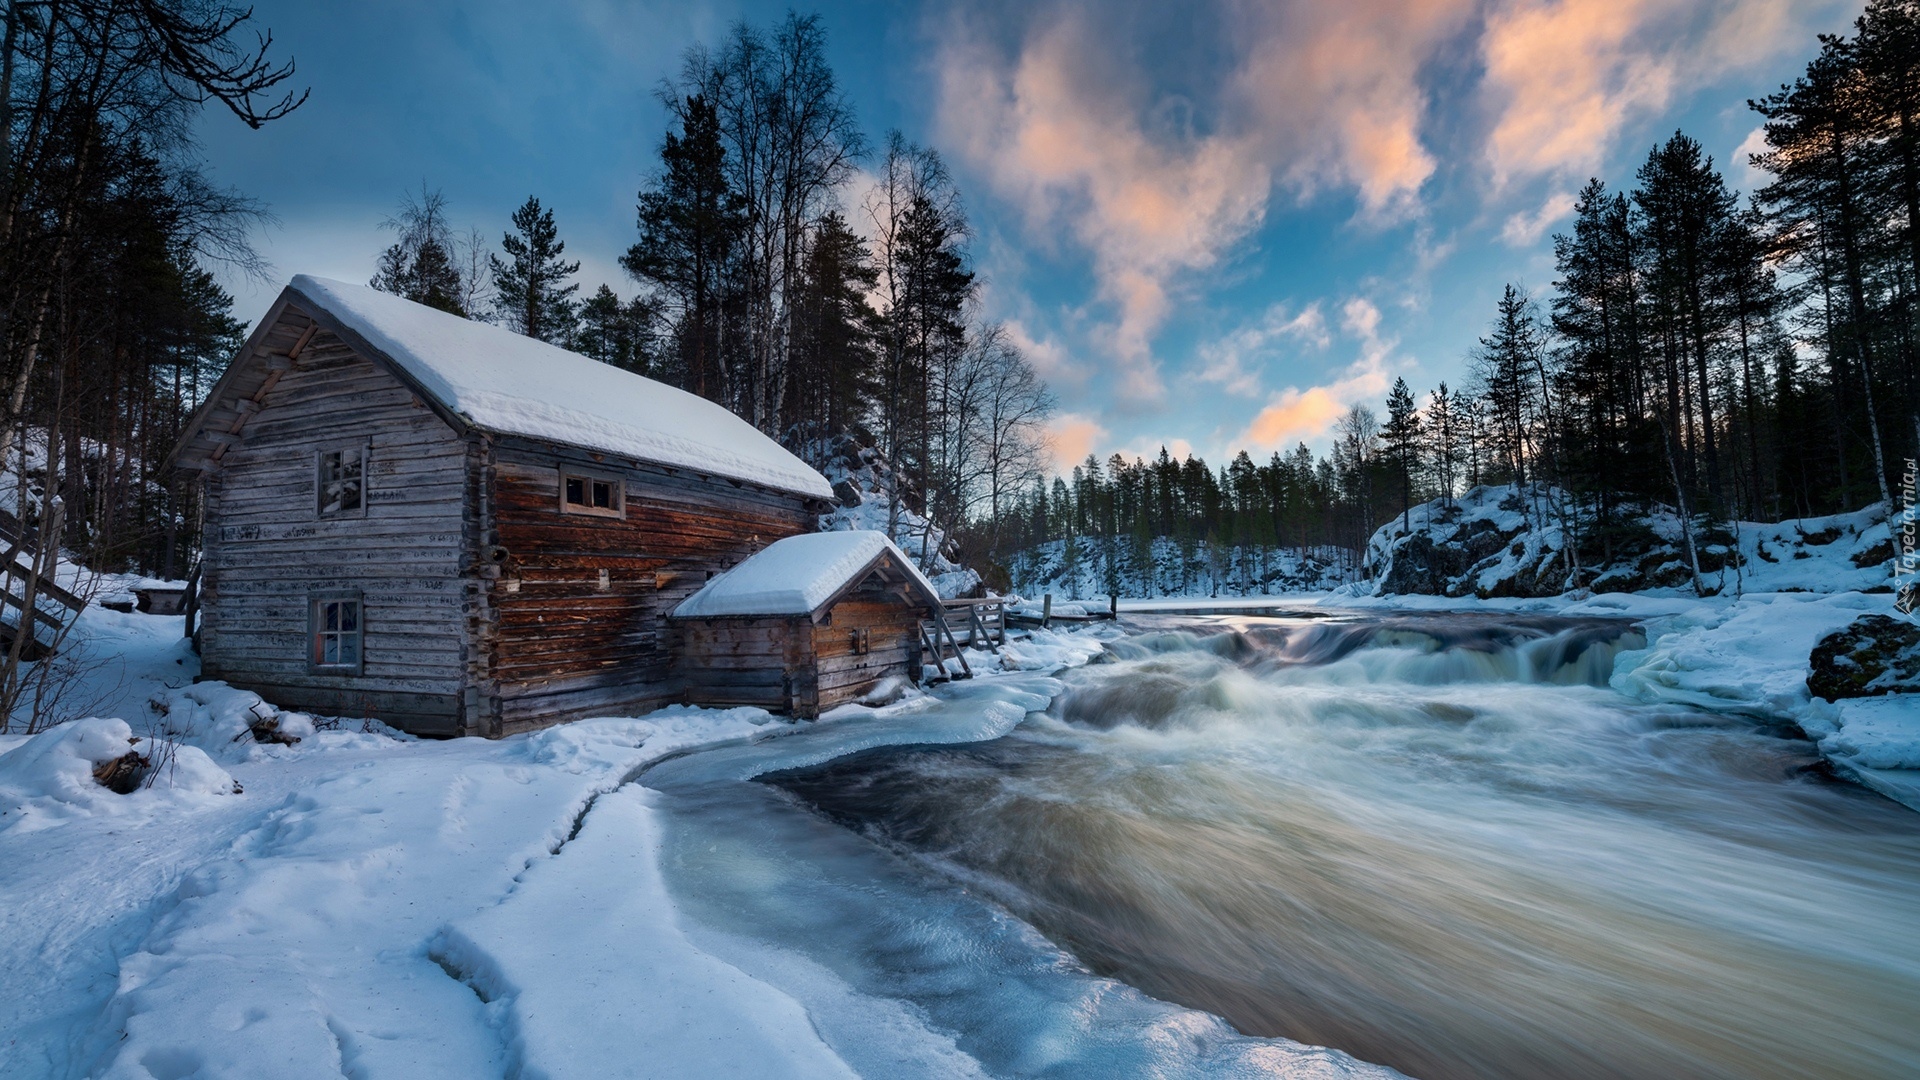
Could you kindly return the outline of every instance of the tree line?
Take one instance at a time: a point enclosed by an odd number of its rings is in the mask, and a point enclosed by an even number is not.
[[[247,196],[215,186],[202,172],[192,131],[208,104],[255,128],[284,117],[304,101],[304,92],[289,92],[295,66],[274,59],[271,35],[255,35],[246,10],[197,0],[7,2],[0,39],[0,389],[1,525],[36,528],[58,509],[64,546],[99,568],[182,572],[197,539],[192,489],[166,474],[163,465],[188,415],[239,344],[241,328],[209,267],[223,263],[259,271],[247,234],[265,212]]]
[[[1397,380],[1379,413],[1358,405],[1339,423],[1332,452],[1317,460],[1304,445],[1259,464],[1243,452],[1218,471],[1197,460],[1089,460],[1052,484],[1030,487],[1010,514],[1000,555],[1067,537],[1167,537],[1193,544],[1342,548],[1356,565],[1372,530],[1417,503],[1483,483],[1524,483],[1572,540],[1574,569],[1603,565],[1653,506],[1678,510],[1698,583],[1695,536],[1723,522],[1813,516],[1892,500],[1906,461],[1920,453],[1920,1],[1872,0],[1849,35],[1824,35],[1803,76],[1748,104],[1762,119],[1766,147],[1750,161],[1766,182],[1743,201],[1698,142],[1681,131],[1651,149],[1627,187],[1592,179],[1579,194],[1570,231],[1554,236],[1556,276],[1542,298],[1507,285],[1487,332],[1470,352],[1468,385],[1418,394]]]
[[[636,204],[636,238],[619,261],[636,288],[624,301],[608,283],[583,298],[552,212],[531,196],[514,214],[496,255],[477,230],[455,231],[439,192],[406,196],[390,225],[397,233],[371,284],[462,316],[489,320],[720,402],[819,466],[833,437],[850,431],[881,452],[892,477],[889,525],[910,517],[953,536],[980,519],[994,520],[1042,471],[1052,395],[1003,328],[978,317],[965,205],[939,153],[894,132],[870,147],[825,57],[825,33],[818,17],[790,14],[772,29],[737,23],[719,47],[693,46],[657,93],[671,120]],[[858,184],[862,162],[870,165],[871,184]]]

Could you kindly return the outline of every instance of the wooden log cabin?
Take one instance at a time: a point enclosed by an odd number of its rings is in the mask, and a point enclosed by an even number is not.
[[[562,349],[361,286],[300,276],[284,290],[194,417],[173,459],[205,484],[205,539],[197,597],[202,675],[256,691],[277,705],[336,716],[375,717],[417,734],[497,736],[577,716],[637,713],[681,699],[669,613],[710,580],[772,542],[810,531],[833,493],[818,473],[720,405]]]
[[[707,584],[673,612],[679,645],[676,660],[688,702],[720,706],[754,705],[807,718],[867,694],[884,678],[919,681],[923,620],[941,611],[938,593],[908,557],[881,532],[855,531],[799,535],[779,540]]]

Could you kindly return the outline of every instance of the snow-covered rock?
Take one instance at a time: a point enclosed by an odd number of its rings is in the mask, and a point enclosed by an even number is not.
[[[1454,500],[1434,499],[1388,521],[1370,539],[1368,558],[1379,594],[1491,598],[1556,596],[1582,586],[1596,593],[1693,591],[1693,575],[1678,515],[1659,507],[1622,516],[1603,529],[1562,491],[1542,485],[1476,487]],[[1876,505],[1851,513],[1773,523],[1727,522],[1694,532],[1704,590],[1715,593],[1885,591],[1889,585],[1893,554],[1886,506]],[[1568,538],[1571,525],[1581,570],[1576,576]]]
[[[839,505],[819,518],[820,531],[875,531],[888,535],[909,557],[944,599],[975,595],[982,581],[978,572],[957,562],[947,535],[928,518],[907,506],[903,492],[901,504],[893,505],[895,481],[883,455],[853,435],[843,434],[811,442],[802,450],[810,460],[821,461],[820,471],[830,483]]]

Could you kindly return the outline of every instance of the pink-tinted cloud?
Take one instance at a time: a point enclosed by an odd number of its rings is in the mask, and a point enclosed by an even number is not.
[[[1842,0],[1218,0],[1198,8],[1191,23],[1214,70],[1196,78],[1154,68],[1154,58],[1180,52],[1146,36],[1168,33],[1169,20],[1136,17],[1124,0],[1038,0],[942,16],[935,33],[935,139],[976,181],[1020,212],[1030,246],[1089,258],[1096,285],[1079,329],[1082,370],[1099,372],[1117,410],[1153,407],[1167,395],[1155,338],[1190,290],[1201,289],[1265,222],[1277,198],[1349,197],[1360,226],[1415,220],[1414,255],[1423,272],[1453,247],[1422,224],[1422,194],[1449,152],[1493,178],[1493,191],[1531,181],[1525,208],[1502,206],[1503,238],[1516,245],[1534,244],[1567,213],[1569,186],[1597,169],[1623,132],[1697,86],[1806,42],[1812,18]],[[1482,60],[1480,82],[1448,90],[1477,105],[1484,124],[1460,123],[1455,141],[1439,145],[1427,129],[1435,104],[1434,73],[1464,49]],[[1239,393],[1256,392],[1250,363],[1228,359],[1207,365],[1204,376]]]
[[[1197,103],[1156,94],[1147,74],[1111,62],[1130,50],[1112,24],[1073,2],[1047,5],[1016,30],[1018,42],[1009,50],[992,28],[956,18],[944,29],[937,63],[940,140],[1023,213],[1038,236],[1068,239],[1092,256],[1100,297],[1116,314],[1094,337],[1115,364],[1118,398],[1134,404],[1157,402],[1165,388],[1151,347],[1185,275],[1213,268],[1230,249],[1262,223],[1276,183],[1305,197],[1327,188],[1355,190],[1364,216],[1384,219],[1409,213],[1436,163],[1418,135],[1427,97],[1417,82],[1422,62],[1442,40],[1459,31],[1473,10],[1471,0],[1353,0],[1337,5],[1302,2],[1229,8],[1223,15],[1236,59],[1217,100]],[[1204,124],[1163,123],[1167,105],[1205,110]]]
[[[1076,9],[1063,9],[1032,27],[1015,54],[1008,55],[958,21],[940,57],[940,124],[945,144],[951,146],[1001,194],[1021,207],[1031,225],[1046,233],[1063,226],[1093,256],[1101,296],[1118,314],[1099,337],[1118,367],[1120,397],[1136,401],[1156,401],[1165,391],[1151,353],[1151,339],[1169,311],[1168,284],[1175,273],[1211,266],[1224,249],[1260,222],[1270,178],[1267,166],[1230,136],[1163,139],[1151,136],[1125,88],[1112,86],[1113,74],[1090,61],[1104,51],[1091,46],[1098,33]]]
[[[1082,415],[1068,413],[1056,416],[1049,425],[1046,437],[1053,456],[1055,472],[1068,473],[1073,467],[1084,461],[1088,454],[1096,451],[1108,434],[1106,428],[1090,418]]]
[[[1598,170],[1615,139],[1631,121],[1666,110],[1677,94],[1806,43],[1808,4],[1782,0],[1506,0],[1488,11],[1481,48],[1486,70],[1483,92],[1495,118],[1485,149],[1497,186],[1515,178],[1545,175],[1581,178]]]
[[[1375,303],[1356,296],[1342,305],[1342,327],[1359,345],[1359,356],[1337,380],[1304,388],[1289,386],[1279,391],[1248,425],[1234,445],[1260,451],[1281,450],[1295,442],[1322,436],[1352,405],[1376,401],[1388,387],[1386,371],[1397,340],[1381,333],[1381,314]]]

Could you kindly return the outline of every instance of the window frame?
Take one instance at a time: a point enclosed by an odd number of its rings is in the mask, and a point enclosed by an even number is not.
[[[624,478],[613,474],[561,465],[558,470],[558,501],[560,512],[568,514],[623,519],[626,515]],[[602,483],[609,484],[612,507],[600,507],[570,502],[567,497],[568,482],[575,479],[582,481],[588,500],[592,498],[592,485]]]
[[[316,520],[325,520],[366,517],[370,494],[369,487],[370,443],[362,442],[315,449],[314,454],[314,469],[313,506]],[[345,455],[349,453],[357,454],[359,458],[360,499],[355,508],[327,512],[324,501],[327,459],[330,454]]]
[[[307,669],[311,674],[360,676],[364,671],[366,652],[366,610],[363,595],[359,590],[335,590],[310,593],[308,599]],[[354,604],[356,624],[352,634],[355,645],[353,663],[324,663],[322,659],[322,634],[344,635],[344,631],[324,631],[324,605],[344,603]]]

